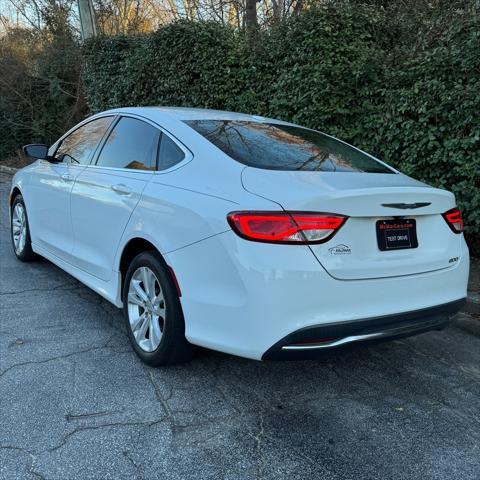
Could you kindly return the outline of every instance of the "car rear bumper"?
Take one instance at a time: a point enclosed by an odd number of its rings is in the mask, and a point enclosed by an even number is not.
[[[232,232],[226,232],[168,254],[165,259],[175,272],[182,292],[181,301],[185,318],[185,335],[191,343],[216,350],[253,359],[267,358],[271,348],[293,333],[306,329],[339,324],[361,324],[367,319],[401,319],[410,312],[435,309],[466,297],[469,268],[468,250],[465,244],[457,262],[450,267],[422,274],[363,280],[338,280],[329,275],[316,260],[308,246],[274,245],[243,240]],[[432,325],[424,325],[428,330]]]
[[[295,360],[316,358],[325,351],[354,344],[376,342],[414,335],[432,330],[439,330],[446,326],[451,316],[458,312],[465,303],[465,298],[433,307],[392,315],[386,315],[377,317],[346,322],[330,323],[303,328],[288,335],[275,344],[262,356],[262,360]]]

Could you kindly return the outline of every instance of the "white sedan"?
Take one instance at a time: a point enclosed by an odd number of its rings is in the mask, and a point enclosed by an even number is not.
[[[465,300],[470,258],[463,234],[463,222],[452,193],[432,187],[408,177],[366,153],[328,135],[293,124],[257,116],[209,110],[147,107],[116,109],[94,115],[73,128],[51,146],[27,145],[23,151],[36,161],[14,175],[10,197],[11,233],[15,255],[22,261],[32,261],[37,254],[50,260],[124,311],[129,336],[136,353],[149,365],[165,365],[189,359],[197,345],[253,359],[313,358],[325,350],[353,343],[396,338],[443,327]]]

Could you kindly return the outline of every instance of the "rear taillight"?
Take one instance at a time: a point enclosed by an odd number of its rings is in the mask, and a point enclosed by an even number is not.
[[[462,217],[461,212],[458,208],[454,208],[444,213],[443,216],[445,220],[449,226],[452,231],[457,234],[464,232],[464,223]]]
[[[243,238],[254,241],[273,243],[295,244],[316,243],[325,242],[331,238],[347,220],[347,216],[325,213],[293,212],[247,211],[243,212],[232,212],[227,217],[229,224],[236,233]]]

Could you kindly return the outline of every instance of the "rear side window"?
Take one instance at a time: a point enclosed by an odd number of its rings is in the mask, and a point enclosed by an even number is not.
[[[122,117],[112,130],[109,135],[102,149],[97,161],[98,166],[144,170],[156,170],[156,154],[160,131],[151,125],[138,119],[127,117]]]
[[[229,156],[239,162],[249,166],[265,169],[340,172],[395,173],[393,170],[365,154],[348,145],[319,132],[300,127],[287,125],[244,121],[220,120],[193,120],[186,123]]]
[[[78,128],[62,140],[55,153],[55,158],[63,163],[78,164],[88,164],[91,156],[113,120],[112,116],[107,117],[102,117],[91,121]]]
[[[170,168],[179,163],[185,158],[184,152],[177,146],[175,142],[166,135],[162,133],[158,157],[158,165],[159,170],[164,170]]]

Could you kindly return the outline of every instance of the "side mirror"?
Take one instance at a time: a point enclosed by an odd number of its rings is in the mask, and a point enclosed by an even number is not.
[[[48,153],[48,146],[43,144],[30,144],[23,147],[23,151],[26,156],[34,159],[49,160]]]

